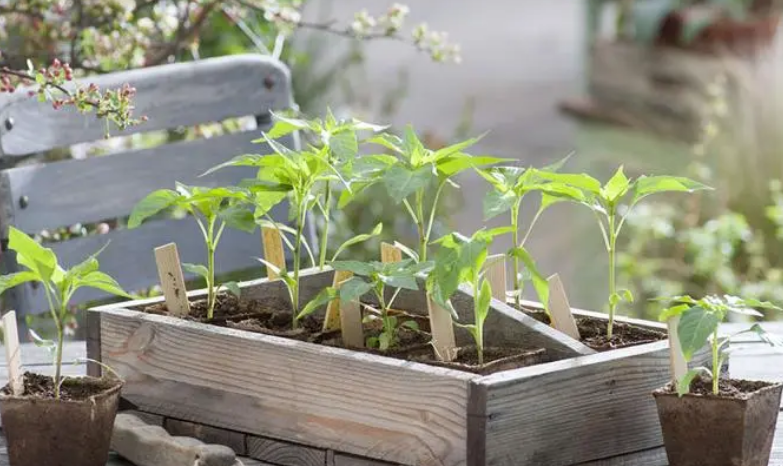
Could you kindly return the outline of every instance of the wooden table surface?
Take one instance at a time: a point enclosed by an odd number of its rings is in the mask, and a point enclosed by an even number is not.
[[[783,350],[770,347],[759,340],[757,336],[748,334],[740,337],[733,345],[736,349],[731,354],[729,371],[732,377],[756,380],[783,381]],[[24,344],[22,359],[25,370],[46,374],[52,374],[49,353],[44,349],[38,348],[30,344]],[[85,367],[83,361],[86,349],[83,341],[66,344],[63,361],[68,361],[63,371],[68,375],[79,375],[84,373]],[[637,455],[629,456],[623,466],[667,466],[666,457],[663,448]],[[783,466],[783,414],[778,419],[775,442],[769,466]],[[783,322],[763,324],[767,331],[783,337]],[[8,466],[4,437],[0,436],[0,466]],[[740,324],[725,324],[722,329],[724,334],[733,333],[747,327]],[[127,462],[113,455],[107,466],[133,466]],[[7,379],[4,357],[0,365],[0,386],[6,385]],[[253,460],[242,459],[245,466],[273,466]],[[595,461],[578,466],[601,466],[605,464],[601,461]]]

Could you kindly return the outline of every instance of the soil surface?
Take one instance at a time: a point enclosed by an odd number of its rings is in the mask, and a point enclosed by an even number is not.
[[[582,343],[597,351],[605,351],[644,344],[667,339],[666,333],[621,322],[614,322],[612,339],[606,338],[607,324],[605,320],[589,317],[576,317],[575,319],[581,338]],[[548,315],[543,311],[522,309],[525,313],[539,321],[548,325],[551,323]]]
[[[61,400],[66,401],[83,401],[88,399],[116,386],[116,381],[99,379],[73,378],[65,378],[61,386]],[[54,399],[54,382],[52,377],[26,372],[23,377],[24,387],[24,396],[45,399]],[[10,395],[13,393],[8,385],[1,390],[4,395]]]
[[[762,381],[753,381],[734,379],[719,379],[719,397],[723,398],[740,399],[746,399],[750,395],[764,388],[775,385],[774,383]],[[690,391],[691,394],[706,396],[714,396],[712,390],[712,379],[705,377],[696,377],[691,384]],[[661,390],[661,393],[676,394],[676,387],[670,384]]]
[[[484,363],[479,365],[478,354],[475,346],[459,347],[456,359],[451,362],[437,361],[431,351],[424,353],[414,354],[410,359],[415,361],[437,366],[466,371],[482,375],[487,375],[492,373],[524,367],[540,363],[546,362],[545,349],[494,347],[484,348]]]

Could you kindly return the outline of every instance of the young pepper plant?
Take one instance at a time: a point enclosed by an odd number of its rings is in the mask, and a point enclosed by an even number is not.
[[[13,227],[9,227],[9,241],[8,248],[16,253],[16,262],[27,269],[0,277],[0,294],[13,287],[29,282],[40,282],[48,302],[50,316],[55,326],[57,337],[55,342],[44,340],[31,331],[31,335],[37,344],[53,351],[54,355],[55,374],[53,380],[55,399],[59,400],[62,381],[62,367],[63,345],[70,301],[74,293],[81,288],[95,288],[119,296],[131,298],[117,283],[112,277],[100,271],[97,256],[102,250],[94,254],[79,264],[66,271],[61,267],[55,254],[51,249],[43,247],[27,235]]]
[[[539,274],[531,272],[537,268],[531,257],[524,248],[525,244],[542,213],[550,204],[546,202],[547,198],[542,199],[541,206],[528,226],[524,235],[520,241],[521,228],[519,221],[522,203],[527,194],[538,191],[559,195],[565,191],[571,191],[575,189],[561,183],[553,182],[542,177],[541,173],[555,172],[566,162],[567,158],[555,164],[541,169],[517,167],[494,167],[487,169],[477,169],[477,171],[493,188],[486,193],[483,204],[484,219],[488,220],[509,211],[513,248],[511,252],[513,278],[513,294],[516,306],[521,307],[522,290],[525,281],[520,262],[524,264],[538,295],[544,306],[547,306],[548,296],[548,287],[547,280]]]
[[[252,214],[245,206],[249,200],[249,192],[240,188],[226,187],[209,188],[199,187],[191,187],[177,182],[176,190],[163,189],[151,193],[135,206],[128,221],[128,228],[137,228],[147,219],[168,208],[178,208],[186,210],[196,220],[205,242],[207,254],[207,266],[192,264],[182,264],[184,269],[201,276],[205,279],[208,291],[207,306],[207,319],[213,319],[218,289],[215,280],[215,253],[219,242],[226,226],[252,233],[256,226]],[[234,283],[225,283],[224,286],[235,295],[239,296],[239,287]]]
[[[437,150],[426,149],[411,126],[407,126],[402,138],[387,133],[371,138],[369,142],[378,144],[392,151],[393,156],[377,156],[371,159],[376,164],[382,165],[378,179],[382,181],[390,197],[397,203],[402,202],[417,227],[419,241],[418,248],[418,256],[421,261],[427,261],[427,251],[441,194],[446,185],[458,186],[451,178],[468,169],[482,167],[505,161],[505,159],[487,156],[471,156],[463,151],[474,144],[481,138],[474,138]],[[428,185],[433,181],[437,182],[437,189],[433,199],[428,204],[425,195]]]
[[[713,189],[705,185],[684,177],[670,176],[642,176],[633,180],[626,177],[621,166],[603,187],[598,180],[586,174],[570,174],[547,172],[541,174],[544,178],[560,183],[569,188],[542,193],[542,209],[560,201],[568,200],[583,205],[592,211],[598,223],[609,258],[609,277],[608,281],[609,297],[609,318],[607,328],[607,337],[611,338],[613,334],[614,319],[618,303],[624,300],[632,303],[633,297],[628,289],[618,290],[616,282],[616,264],[617,240],[627,217],[634,207],[643,199],[650,195],[666,192],[693,192],[698,190]],[[627,201],[625,208],[620,207]]]
[[[368,131],[375,133],[382,131],[388,127],[364,122],[354,119],[338,120],[328,108],[325,119],[297,119],[275,114],[276,123],[267,134],[267,138],[276,139],[287,136],[296,131],[303,132],[305,136],[310,136],[310,150],[315,151],[321,150],[326,161],[340,172],[345,182],[349,183],[353,181],[353,165],[359,153],[359,141],[358,132]],[[316,204],[323,217],[323,226],[318,245],[319,249],[318,267],[323,269],[326,264],[330,229],[335,198],[334,193],[337,187],[331,179],[324,179],[322,187],[322,197],[317,200]]]
[[[418,290],[417,275],[429,271],[433,264],[429,262],[416,262],[410,258],[399,262],[381,263],[383,262],[334,261],[329,264],[335,271],[349,271],[355,275],[340,286],[339,291],[331,287],[324,290],[305,307],[302,314],[311,313],[320,306],[338,297],[343,302],[349,302],[357,300],[366,293],[373,292],[380,308],[378,312],[382,325],[382,330],[378,337],[370,337],[367,342],[367,347],[378,347],[382,352],[397,345],[400,326],[406,326],[417,330],[415,321],[404,321],[400,324],[396,316],[390,315],[389,310],[401,289]],[[387,301],[386,294],[387,287],[395,288],[395,292]]]
[[[774,304],[753,299],[744,299],[733,296],[707,296],[698,300],[688,296],[678,296],[667,300],[673,305],[661,313],[659,319],[664,322],[675,316],[681,316],[677,329],[685,361],[690,361],[696,351],[704,347],[709,340],[712,356],[712,368],[700,367],[689,370],[681,380],[677,381],[677,392],[681,396],[689,392],[691,384],[696,376],[704,374],[711,378],[713,395],[719,395],[720,372],[729,354],[729,344],[731,340],[744,333],[755,333],[765,342],[771,345],[783,347],[783,340],[766,332],[759,324],[752,325],[749,329],[721,338],[719,334],[719,326],[730,313],[753,317],[762,317],[763,315],[754,309],[783,310]]]
[[[434,301],[446,309],[454,310],[449,300],[462,283],[471,287],[474,298],[474,321],[470,324],[455,324],[468,330],[473,337],[476,344],[479,364],[484,364],[484,323],[489,313],[492,296],[491,284],[483,275],[489,247],[496,236],[511,232],[511,228],[506,227],[490,230],[479,230],[469,238],[454,232],[435,241],[440,247],[436,255],[435,264],[427,280],[427,288]]]

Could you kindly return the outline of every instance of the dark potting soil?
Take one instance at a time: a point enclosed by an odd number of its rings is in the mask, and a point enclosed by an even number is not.
[[[582,343],[599,352],[650,343],[666,339],[666,333],[621,322],[614,322],[612,339],[606,337],[607,324],[605,320],[589,317],[576,317],[575,319],[581,338]],[[544,311],[522,309],[526,314],[547,325],[551,324],[549,317]]]
[[[61,400],[66,401],[83,401],[88,399],[116,386],[116,381],[101,379],[75,378],[65,378],[61,386]],[[23,375],[24,389],[24,396],[45,399],[55,399],[54,386],[54,381],[52,377],[27,372]],[[11,395],[12,393],[10,386],[6,385],[2,390],[3,395]]]
[[[471,345],[458,348],[457,356],[454,361],[446,362],[437,360],[431,351],[412,355],[411,360],[437,366],[455,369],[483,375],[519,368],[546,362],[545,349],[514,348],[504,347],[489,347],[484,349],[484,359],[483,364],[479,363],[477,348]]]
[[[723,398],[738,399],[745,399],[750,395],[757,391],[776,384],[763,381],[754,381],[735,379],[719,379],[719,397]],[[690,388],[690,393],[703,396],[714,396],[712,390],[712,380],[707,377],[696,377],[692,382]],[[662,393],[675,394],[677,389],[674,385],[670,384],[660,390]]]

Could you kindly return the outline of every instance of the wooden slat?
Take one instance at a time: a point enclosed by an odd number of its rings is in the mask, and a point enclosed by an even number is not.
[[[141,409],[176,418],[259,435],[418,466],[455,466],[464,464],[466,437],[466,421],[463,409],[467,400],[467,382],[472,376],[464,373],[366,354],[222,328],[214,328],[163,316],[145,315],[117,309],[103,311],[101,322],[103,338],[102,360],[123,375],[127,382],[123,390],[124,397]],[[351,384],[351,397],[345,398],[345,386]]]
[[[326,451],[319,449],[283,442],[276,441],[271,439],[249,436],[247,440],[247,453],[250,457],[282,466],[323,466],[326,462]]]
[[[397,466],[392,463],[367,459],[338,453],[333,454],[333,462],[331,463],[327,462],[327,466]]]
[[[190,185],[221,186],[239,183],[241,179],[255,177],[255,170],[245,167],[227,168],[205,177],[200,177],[206,170],[235,156],[247,153],[267,154],[269,150],[267,144],[255,144],[251,141],[259,137],[260,132],[252,131],[205,139],[169,144],[160,147],[80,160],[73,160],[9,169],[2,173],[9,191],[1,193],[10,203],[9,218],[3,219],[5,225],[12,225],[24,231],[31,232],[79,223],[95,222],[129,215],[134,206],[150,192],[160,189],[173,189],[177,181]],[[27,208],[21,208],[18,200],[24,196],[28,199]],[[287,139],[283,141],[290,145],[291,141]]]
[[[153,249],[161,244],[176,241],[182,262],[191,263],[206,263],[206,255],[203,237],[193,219],[186,219],[152,222],[132,230],[118,230],[105,235],[91,236],[51,245],[62,263],[66,268],[75,265],[110,241],[109,245],[99,257],[101,270],[112,276],[128,291],[138,291],[158,283]],[[258,268],[260,276],[264,270],[254,258],[260,255],[258,235],[226,228],[216,253],[216,274],[245,269]],[[47,310],[45,296],[42,289],[26,285],[22,290],[27,294],[24,301],[27,305],[26,313]],[[74,296],[72,304],[107,297],[106,293],[91,289],[81,289]],[[285,218],[282,206],[272,214],[277,218]]]
[[[654,343],[494,374],[476,382],[486,386],[488,391],[487,415],[489,419],[486,440],[487,464],[571,464],[654,448],[663,445],[656,406],[651,392],[670,381],[668,350],[668,340]],[[693,365],[702,365],[709,358],[706,350],[694,356]]]
[[[135,70],[88,78],[85,82],[93,82],[104,88],[118,87],[127,82],[138,90],[134,102],[136,115],[146,115],[149,119],[146,123],[121,131],[113,129],[112,135],[125,135],[137,132],[171,128],[249,115],[263,115],[269,111],[290,108],[292,103],[289,72],[279,61],[260,55],[255,54],[224,57]],[[28,97],[21,89],[17,94],[0,99],[0,123],[12,118],[13,126],[10,131],[4,129],[0,137],[1,152],[6,155],[23,155],[84,142],[99,140],[104,137],[105,123],[96,119],[94,115],[82,115],[72,109],[53,110],[49,104],[42,104]]]
[[[195,438],[207,444],[214,444],[226,446],[230,448],[238,455],[247,456],[246,435],[241,433],[216,428],[209,426],[182,421],[174,419],[164,419],[163,424],[167,432],[173,436],[183,436]]]

